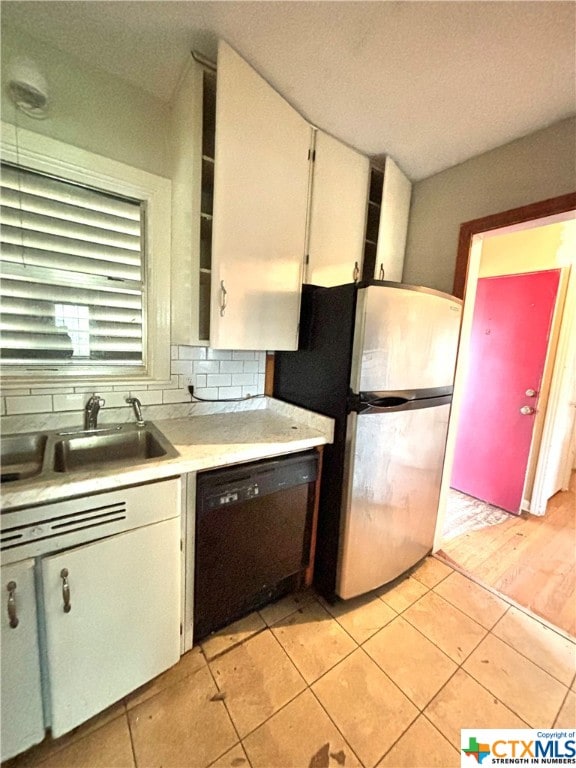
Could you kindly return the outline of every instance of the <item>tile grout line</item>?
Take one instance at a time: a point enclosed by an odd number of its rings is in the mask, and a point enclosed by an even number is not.
[[[132,754],[135,768],[138,768],[138,763],[136,755],[136,751],[134,741],[128,710],[126,703],[124,702],[125,715],[127,723],[130,739]]]
[[[312,686],[358,649],[360,647],[356,640],[349,635],[344,628],[338,623],[336,618],[329,613],[314,596],[309,602],[315,601],[325,610],[327,615],[331,621],[336,621],[341,628],[354,643],[357,646],[340,659],[331,667],[310,683],[306,680],[287,650],[284,647],[273,631],[273,628],[278,624],[298,612],[300,608],[277,620],[274,624],[268,625],[262,630],[268,629],[281,649],[287,657],[304,682],[305,688],[298,693],[242,738],[240,742],[249,760],[248,753],[244,745],[244,740],[268,722],[292,703],[307,690],[310,692],[330,721],[334,726],[351,752],[362,767],[363,765],[345,737],[330,715],[319,700],[312,688]],[[252,639],[253,635],[240,643],[237,647]]]
[[[328,718],[342,738],[344,742],[349,748],[352,754],[363,768],[371,768],[371,766],[366,766],[358,756],[355,751],[352,747],[347,739],[342,732],[330,714],[323,705],[313,689],[311,684],[308,689],[324,713]],[[315,684],[318,681],[314,681]]]
[[[576,667],[569,684],[565,683],[533,659],[528,656],[521,650],[512,645],[508,640],[497,635],[493,631],[508,613],[513,606],[509,606],[509,608],[496,623],[489,632],[491,634],[506,645],[542,671],[565,687],[570,688],[576,676]],[[575,653],[576,651],[576,643],[575,645]]]
[[[482,639],[477,643],[460,663],[450,657],[447,657],[459,665],[450,677],[437,692],[433,698],[426,706],[428,706],[431,702],[443,689],[456,673],[460,669],[478,684],[496,698],[508,709],[522,721],[527,722],[513,707],[507,704],[488,688],[463,666],[484,641],[491,635],[497,640],[499,640],[521,656],[550,678],[569,690],[571,689],[534,661],[523,654],[517,649],[494,634],[493,630],[499,622],[509,611],[512,606],[509,604],[508,608],[499,620],[493,625],[492,629],[487,629],[476,622],[486,633]],[[424,637],[430,642],[434,644],[440,651],[447,655],[432,639],[428,637],[406,617],[405,620]],[[553,722],[555,722],[561,711],[563,704],[559,707]],[[473,621],[475,621],[461,610],[460,612],[465,616]],[[426,595],[423,595],[411,605],[413,605]],[[567,692],[562,702],[564,702],[569,694]],[[458,606],[451,606],[459,610]],[[439,597],[443,599],[442,596],[435,593]],[[451,605],[453,604],[446,600]]]
[[[218,692],[224,694],[224,696],[221,700],[229,720],[237,737],[238,741],[223,752],[212,761],[202,768],[208,768],[212,765],[231,749],[235,747],[237,744],[243,742],[227,705],[225,692],[220,687],[210,666],[210,662],[207,659],[206,665],[211,678]],[[243,642],[233,647],[238,647],[244,643]]]
[[[471,578],[464,572],[456,571],[480,588],[501,599],[507,606],[506,610],[494,623],[490,628],[487,628],[487,632],[503,642],[530,662],[554,679],[566,687],[565,683],[543,667],[533,659],[528,656],[505,639],[494,634],[494,630],[511,610],[509,609],[518,607],[514,603],[505,598],[501,597],[496,590],[490,589],[479,582]],[[546,622],[539,617],[526,610],[520,610],[524,615],[553,632],[554,634],[571,643],[576,648],[576,641],[569,636],[567,636],[552,625],[548,626]],[[435,591],[436,587],[430,590],[480,626],[483,626],[473,617],[468,614],[459,606],[454,603],[447,597]],[[576,678],[576,668],[574,675]],[[418,602],[419,598],[414,602]]]
[[[247,751],[244,745],[244,740],[268,722],[277,714],[282,711],[310,687],[300,671],[286,650],[272,631],[273,625],[266,625],[254,634],[228,649],[207,662],[208,667],[214,661],[220,658],[230,651],[240,647],[256,636],[268,630],[273,638],[303,681],[305,687],[250,731],[241,738],[226,704],[226,699],[223,700],[227,711],[236,732],[239,738],[239,744],[241,744],[250,765],[251,765]],[[298,611],[298,609],[289,614],[285,617],[278,619],[277,623],[284,620]],[[219,691],[221,690],[210,668],[211,675]],[[230,750],[225,750],[224,754]],[[211,764],[205,768],[210,768]],[[215,760],[220,759],[221,755]]]
[[[556,727],[555,725],[561,712],[569,697],[570,693],[570,689],[569,687],[563,699],[559,709],[555,716],[553,721],[552,728]]]
[[[459,564],[454,561],[443,560],[442,558],[437,558],[446,565],[450,565],[454,570],[469,580],[502,600],[526,615],[545,626],[552,631],[571,642],[576,644],[576,637],[542,617],[516,601],[512,598],[499,591],[494,587],[486,583]]]
[[[485,634],[473,647],[461,662],[448,655],[432,638],[428,637],[407,617],[403,617],[409,624],[421,634],[439,650],[460,667],[472,654],[491,632],[491,630],[487,629],[469,617],[461,610],[446,601],[449,605],[457,610],[461,613],[468,619],[473,622],[483,630],[484,630]],[[436,595],[441,599],[443,599],[440,595]],[[420,599],[414,602],[419,602]]]

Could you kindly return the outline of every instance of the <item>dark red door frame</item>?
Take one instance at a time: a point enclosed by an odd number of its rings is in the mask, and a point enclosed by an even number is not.
[[[473,236],[480,233],[565,212],[576,209],[576,192],[566,194],[517,208],[462,223],[460,230],[458,248],[453,287],[453,294],[463,299],[465,288],[468,268],[469,254]]]

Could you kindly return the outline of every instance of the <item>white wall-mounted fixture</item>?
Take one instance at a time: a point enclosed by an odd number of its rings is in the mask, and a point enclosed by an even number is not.
[[[37,119],[45,119],[48,115],[49,100],[46,80],[32,60],[24,58],[18,58],[11,63],[8,85],[11,98],[17,108],[30,117]]]

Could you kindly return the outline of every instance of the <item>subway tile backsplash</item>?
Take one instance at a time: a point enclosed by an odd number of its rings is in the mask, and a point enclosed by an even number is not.
[[[218,400],[242,398],[264,394],[265,352],[212,350],[208,348],[171,345],[171,377],[169,382],[155,383],[148,386],[133,383],[106,385],[98,387],[76,386],[19,388],[14,390],[4,389],[0,403],[0,414],[7,417],[28,414],[59,413],[81,411],[90,394],[95,391],[106,399],[106,408],[126,408],[125,398],[129,396],[139,397],[143,406],[159,406],[164,404],[185,403],[191,402],[188,386],[193,385],[195,395],[199,398]]]

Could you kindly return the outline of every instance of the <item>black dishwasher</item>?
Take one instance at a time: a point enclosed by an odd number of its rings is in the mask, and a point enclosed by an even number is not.
[[[199,473],[197,477],[194,597],[194,642],[199,639],[298,587],[303,574],[309,564],[311,528],[317,470],[317,455],[315,450],[276,458]]]

